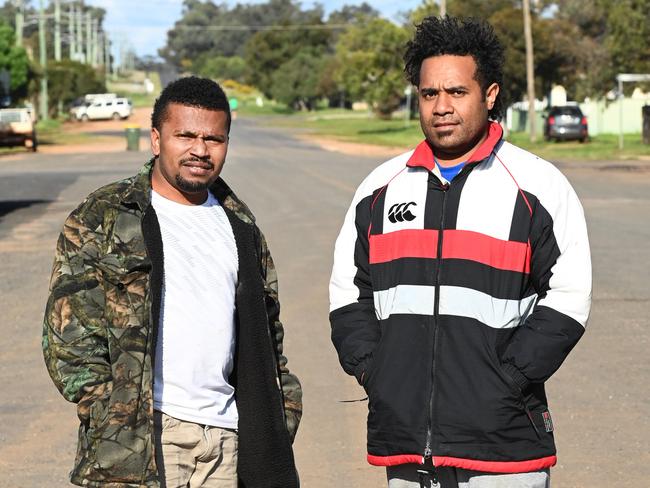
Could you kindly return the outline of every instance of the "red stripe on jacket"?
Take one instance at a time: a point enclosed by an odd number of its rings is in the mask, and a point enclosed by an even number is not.
[[[442,259],[463,259],[481,263],[499,269],[520,272],[528,274],[530,270],[530,256],[531,252],[529,243],[502,240],[472,231],[450,229],[443,232]],[[387,262],[402,258],[437,258],[439,231],[428,229],[406,229],[385,234],[371,235],[369,245],[369,264],[375,264]]]
[[[437,456],[433,456],[433,464],[437,467],[453,467],[484,472],[497,473],[521,473],[541,470],[552,467],[556,464],[557,459],[555,455],[536,459],[520,461],[491,461],[477,460],[453,457]],[[377,466],[394,466],[404,464],[423,464],[425,458],[421,455],[414,455],[376,456],[368,454],[367,459],[370,464]]]

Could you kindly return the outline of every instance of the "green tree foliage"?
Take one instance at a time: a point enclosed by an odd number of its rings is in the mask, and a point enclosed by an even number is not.
[[[536,79],[536,93],[542,96],[550,91],[554,83],[566,82],[571,79],[566,69],[574,60],[572,54],[566,47],[568,43],[574,42],[571,33],[575,34],[575,29],[569,29],[566,23],[553,19],[535,17],[532,24],[534,44],[534,60]],[[522,99],[527,90],[526,73],[525,40],[523,34],[523,16],[520,8],[507,7],[496,12],[489,18],[506,50],[506,62],[504,68],[504,92],[508,101],[513,102]]]
[[[451,16],[466,17],[471,17],[487,19],[494,13],[503,9],[513,8],[520,5],[522,1],[514,0],[492,0],[488,1],[482,0],[451,0],[447,2],[447,14]],[[439,2],[436,0],[424,0],[421,4],[410,12],[407,16],[407,26],[411,27],[421,22],[426,16],[439,15]]]
[[[650,73],[650,0],[618,0],[610,4],[608,11],[607,33],[606,44],[611,56],[613,68],[616,73],[624,72],[631,73]]]
[[[565,86],[574,99],[581,100],[587,97],[599,98],[614,87],[616,74],[623,72],[650,73],[650,0],[557,0],[555,17],[562,27],[555,30],[558,45],[568,56],[558,70],[560,75],[557,81]]]
[[[63,105],[67,105],[79,98],[90,93],[102,93],[106,91],[105,80],[91,66],[67,59],[58,62],[52,61],[48,63],[47,69],[48,81],[48,96],[50,100],[50,110],[54,116],[59,102],[63,102]]]
[[[27,54],[24,48],[15,45],[15,37],[13,29],[3,21],[0,21],[0,70],[4,69],[8,71],[10,75],[10,95],[14,101],[27,97],[29,81],[34,74],[29,62]]]
[[[372,19],[379,18],[380,16],[379,12],[366,2],[359,5],[344,5],[339,9],[331,12],[328,17],[327,22],[331,24],[357,24],[365,22]]]
[[[296,56],[299,52],[304,51],[315,57],[323,57],[330,51],[331,31],[318,26],[324,27],[321,9],[316,9],[311,11],[303,12],[298,19],[288,19],[279,25],[276,29],[257,32],[247,43],[244,58],[248,67],[247,81],[257,87],[268,97],[273,97],[272,85],[275,73]],[[307,59],[303,54],[302,59]]]
[[[437,15],[439,2],[435,0],[424,0],[419,7],[405,15],[405,29],[380,18],[370,3],[343,6],[324,20],[322,7],[303,9],[297,0],[270,0],[264,3],[231,5],[210,0],[184,0],[182,17],[168,33],[167,46],[159,52],[169,62],[181,68],[203,75],[221,79],[229,78],[254,85],[266,95],[295,106],[310,107],[318,97],[326,97],[335,105],[349,105],[350,101],[364,100],[371,104],[377,113],[386,116],[400,104],[406,83],[402,71],[402,54],[413,27],[428,15]],[[579,100],[586,96],[600,97],[613,87],[616,72],[650,72],[650,0],[537,0],[533,5],[533,29],[537,91],[544,95],[556,82],[564,85],[572,98]],[[485,18],[494,26],[507,51],[504,90],[512,101],[520,100],[526,90],[522,0],[455,0],[447,2],[448,15]]]
[[[271,94],[273,98],[294,108],[311,110],[318,99],[324,95],[324,88],[322,84],[324,73],[327,68],[329,58],[321,55],[308,48],[299,51],[290,59],[281,65],[273,74],[271,78]]]
[[[233,56],[229,57],[221,56],[213,56],[207,55],[198,60],[196,73],[202,76],[221,80],[230,79],[240,82],[244,81],[247,68],[245,60],[239,56]]]
[[[159,51],[160,56],[171,64],[179,68],[200,72],[203,64],[211,57],[220,57],[243,56],[246,44],[255,33],[270,26],[292,23],[300,23],[303,16],[310,13],[301,11],[299,3],[289,0],[273,0],[260,4],[238,4],[230,9],[226,3],[216,4],[211,1],[184,0],[183,5],[182,16],[168,33],[166,46]]]
[[[375,19],[367,23],[349,28],[340,38],[336,47],[336,55],[339,67],[337,77],[339,82],[354,99],[363,100],[370,104],[379,116],[388,117],[399,106],[406,84],[403,72],[402,54],[408,35],[406,30],[384,19]]]

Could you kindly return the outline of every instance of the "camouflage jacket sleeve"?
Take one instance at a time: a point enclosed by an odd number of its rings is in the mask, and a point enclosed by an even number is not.
[[[300,383],[297,377],[287,369],[287,359],[283,354],[283,348],[284,328],[279,318],[280,312],[280,305],[278,297],[278,284],[276,270],[264,236],[260,233],[260,254],[262,275],[265,281],[265,300],[271,335],[274,341],[279,375],[284,401],[284,408],[287,427],[292,441],[295,437],[302,414],[302,391]]]
[[[104,300],[100,274],[95,266],[99,252],[94,232],[86,227],[80,217],[81,213],[78,209],[68,217],[58,239],[44,321],[42,343],[46,366],[55,385],[67,400],[79,404],[78,412],[81,419],[87,418],[89,405],[110,388],[111,370],[108,358],[108,344],[103,320]]]

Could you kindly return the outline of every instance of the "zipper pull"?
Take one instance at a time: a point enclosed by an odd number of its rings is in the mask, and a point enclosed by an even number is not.
[[[525,411],[528,418],[538,437],[539,438],[541,438],[541,434],[533,419],[532,413],[530,411],[525,400],[522,397],[522,403]]]
[[[439,484],[436,468],[433,464],[433,460],[432,458],[431,451],[428,447],[425,451],[425,457],[422,464],[421,468],[417,470],[419,483],[421,488],[441,488]]]

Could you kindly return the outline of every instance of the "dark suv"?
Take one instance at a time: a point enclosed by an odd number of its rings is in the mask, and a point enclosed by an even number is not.
[[[559,106],[555,107],[551,107],[545,119],[544,132],[544,136],[546,140],[578,140],[584,143],[588,138],[588,128],[587,119],[578,106]]]

